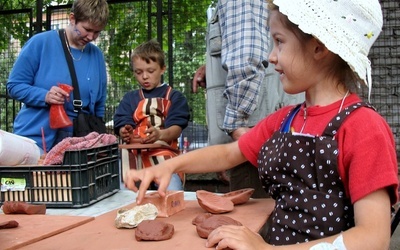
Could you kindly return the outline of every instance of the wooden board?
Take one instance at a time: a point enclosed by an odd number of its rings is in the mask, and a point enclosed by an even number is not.
[[[136,241],[135,236],[135,229],[118,229],[114,226],[117,210],[109,212],[98,217],[93,221],[62,233],[27,246],[21,249],[39,249],[44,250],[49,249],[67,249],[65,250],[76,249],[94,250],[103,249],[144,249],[149,250],[172,249],[176,250],[183,249],[197,250],[198,249],[210,249],[205,247],[205,239],[200,238],[197,234],[195,226],[190,223],[197,215],[206,212],[198,205],[197,201],[186,201],[186,208],[170,217],[166,218],[157,218],[157,220],[161,220],[174,225],[175,231],[173,236],[170,240],[155,242]],[[271,213],[275,203],[273,199],[256,199],[235,207],[234,211],[224,214],[237,220],[257,233],[264,224]],[[136,204],[131,204],[127,208],[131,208]]]
[[[20,223],[18,227],[10,229],[0,229],[0,249],[18,249],[22,247],[61,233],[86,223],[94,220],[94,217],[80,216],[66,216],[44,215],[9,214],[0,214],[0,222],[14,220]]]

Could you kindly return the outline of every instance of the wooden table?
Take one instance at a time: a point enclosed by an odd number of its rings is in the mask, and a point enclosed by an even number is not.
[[[26,246],[20,249],[39,249],[44,250],[49,249],[83,250],[116,249],[120,250],[125,249],[138,249],[155,250],[166,249],[171,250],[188,249],[192,250],[205,249],[205,239],[200,238],[197,234],[195,226],[190,223],[197,215],[205,212],[198,204],[196,200],[193,201],[185,201],[186,208],[168,218],[157,218],[157,220],[161,220],[174,225],[175,231],[173,236],[170,240],[154,242],[152,241],[136,241],[135,236],[135,229],[118,229],[114,226],[117,210],[112,211],[97,217],[93,221],[43,240]],[[244,204],[235,206],[234,212],[223,214],[239,221],[244,225],[257,232],[262,228],[272,211],[275,203],[273,199],[253,199]],[[136,204],[131,204],[125,208],[131,208]]]
[[[0,214],[0,222],[12,220],[18,221],[19,225],[17,228],[5,229],[0,230],[0,249],[17,249],[41,240],[50,237],[94,220],[96,217],[78,216],[66,216],[44,215],[9,214]]]

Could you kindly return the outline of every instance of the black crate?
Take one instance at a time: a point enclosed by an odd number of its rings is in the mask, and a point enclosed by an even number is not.
[[[120,189],[119,164],[119,158],[118,143],[88,149],[74,150],[69,150],[64,153],[63,165],[39,166],[0,166],[0,181],[5,178],[24,179],[26,184],[25,191],[2,191],[0,194],[0,205],[5,201],[22,201],[34,204],[45,204],[49,208],[75,208],[86,207],[115,193]]]

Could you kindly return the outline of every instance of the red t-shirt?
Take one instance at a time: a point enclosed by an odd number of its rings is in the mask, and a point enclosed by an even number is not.
[[[398,168],[396,154],[396,149],[394,139],[391,129],[383,117],[373,110],[368,108],[363,107],[354,111],[341,125],[336,136],[338,143],[339,150],[338,161],[338,170],[351,201],[354,203],[365,196],[379,189],[384,188],[388,189],[392,204],[396,203],[398,198]],[[293,106],[289,106],[281,109],[265,118],[247,133],[240,137],[239,142],[240,149],[244,155],[253,165],[257,166],[257,162],[258,154],[262,146],[272,135],[275,131],[279,130],[282,122]],[[304,125],[303,134],[321,135],[330,120],[337,115],[342,101],[341,100],[327,106],[319,106],[307,107],[306,112],[306,121],[304,118],[304,108],[303,106],[295,117],[291,125],[292,131],[299,132]],[[343,108],[348,106],[353,103],[361,101],[355,93],[346,98]]]

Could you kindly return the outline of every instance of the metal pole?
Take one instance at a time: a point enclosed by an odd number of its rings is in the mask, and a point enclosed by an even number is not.
[[[156,16],[157,26],[157,38],[162,48],[163,42],[162,44],[163,38],[162,40],[163,30],[163,19],[162,21],[163,13],[163,5],[162,0],[157,0],[157,12]]]
[[[152,38],[152,33],[151,35],[152,31],[151,33],[152,29],[152,25],[151,22],[152,14],[151,1],[153,0],[148,0],[148,40]]]
[[[169,84],[172,88],[174,83],[173,80],[173,35],[173,25],[172,6],[172,0],[168,0],[168,24],[168,61],[169,63],[168,68]]]
[[[36,6],[37,14],[36,12],[35,32],[33,33],[38,33],[42,32],[42,28],[43,22],[42,18],[43,12],[43,1],[41,0],[37,0],[36,2]]]

